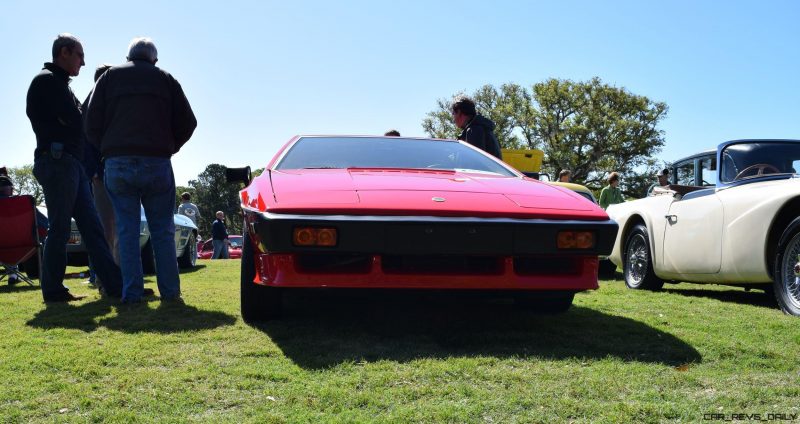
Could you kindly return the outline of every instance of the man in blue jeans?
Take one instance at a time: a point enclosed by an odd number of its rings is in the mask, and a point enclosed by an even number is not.
[[[229,259],[229,252],[228,248],[229,240],[226,226],[224,222],[224,213],[221,211],[216,211],[216,219],[212,224],[212,233],[213,253],[211,259]]]
[[[49,229],[44,248],[40,281],[45,302],[69,302],[86,297],[73,295],[63,283],[66,265],[66,246],[71,230],[71,217],[75,220],[90,257],[103,284],[102,290],[107,295],[118,298],[121,294],[121,279],[120,270],[114,263],[93,203],[88,180],[80,161],[83,149],[82,132],[82,119],[80,103],[69,87],[70,78],[78,75],[81,67],[85,65],[83,47],[77,38],[69,34],[60,34],[54,41],[52,48],[53,63],[45,63],[44,68],[33,80],[27,94],[27,113],[36,136],[36,146],[33,173],[43,190],[48,211]]]
[[[155,66],[158,59],[156,45],[148,38],[135,38],[130,45],[126,63],[109,69],[98,81],[89,102],[86,125],[89,142],[98,148],[105,161],[105,183],[116,217],[120,261],[123,277],[122,299],[124,303],[139,303],[143,294],[143,275],[138,241],[140,228],[140,205],[144,208],[156,262],[157,283],[162,301],[182,301],[174,240],[173,213],[176,189],[170,158],[189,140],[197,123],[188,101],[179,83],[168,73]]]

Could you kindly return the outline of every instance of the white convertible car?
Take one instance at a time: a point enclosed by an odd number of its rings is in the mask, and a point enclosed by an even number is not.
[[[607,211],[610,217],[618,222],[620,228],[610,259],[623,268],[626,285],[633,289],[660,289],[664,282],[680,282],[711,283],[760,288],[773,293],[784,313],[800,316],[800,279],[794,269],[800,257],[800,140],[737,140],[720,144],[718,148],[683,159],[672,165],[669,188],[658,188],[646,198],[610,206]]]

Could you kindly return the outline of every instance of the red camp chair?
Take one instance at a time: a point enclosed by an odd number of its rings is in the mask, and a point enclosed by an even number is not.
[[[39,268],[39,275],[41,275],[41,245],[38,239],[34,200],[30,194],[10,197],[0,198],[0,265],[2,269],[0,276],[0,281],[13,275],[33,286],[33,281],[25,275],[19,271],[19,265],[36,255],[38,260],[36,262]]]

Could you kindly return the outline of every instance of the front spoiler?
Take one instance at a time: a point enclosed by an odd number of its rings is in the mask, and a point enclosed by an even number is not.
[[[256,233],[261,252],[280,253],[316,253],[320,252],[419,255],[433,254],[518,256],[523,255],[597,256],[610,254],[618,231],[618,224],[611,219],[602,221],[495,218],[405,216],[300,215],[274,214],[245,210],[245,216],[249,231]],[[338,244],[333,247],[301,247],[292,245],[292,232],[296,226],[323,227],[335,227],[338,233]],[[594,246],[589,249],[558,249],[557,244],[557,233],[564,230],[593,231],[596,237]]]

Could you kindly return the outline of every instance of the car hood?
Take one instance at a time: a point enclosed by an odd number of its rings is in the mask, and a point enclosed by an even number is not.
[[[186,227],[192,229],[197,229],[196,225],[191,221],[191,219],[181,214],[173,214],[173,220],[176,227]],[[140,207],[140,221],[146,224],[147,223],[145,212],[143,207]]]
[[[478,173],[430,170],[380,169],[322,169],[308,170],[272,171],[270,175],[274,204],[268,209],[277,213],[341,213],[395,215],[472,216],[533,218],[540,217],[561,218],[577,216],[584,218],[608,219],[603,211],[568,190],[548,185],[534,180]]]

